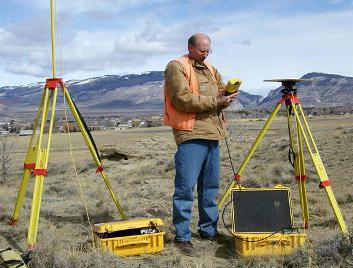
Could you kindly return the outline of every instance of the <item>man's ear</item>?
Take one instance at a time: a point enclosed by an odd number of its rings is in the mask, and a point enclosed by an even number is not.
[[[193,46],[189,45],[188,46],[188,51],[193,51],[194,50]]]

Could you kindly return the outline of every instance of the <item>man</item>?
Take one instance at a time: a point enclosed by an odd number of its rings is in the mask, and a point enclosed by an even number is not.
[[[199,216],[198,231],[201,239],[215,240],[217,235],[218,209],[216,199],[219,188],[220,165],[219,140],[226,138],[225,124],[221,110],[227,108],[236,97],[237,93],[229,96],[224,95],[225,88],[220,75],[214,67],[205,60],[211,52],[211,39],[203,33],[196,33],[188,39],[188,54],[170,62],[166,67],[165,74],[164,95],[165,99],[164,108],[164,123],[171,126],[178,149],[175,155],[175,167],[176,171],[175,182],[175,190],[173,198],[173,223],[176,229],[175,244],[182,252],[188,255],[196,255],[191,240],[190,224],[193,199],[193,190],[197,182]]]

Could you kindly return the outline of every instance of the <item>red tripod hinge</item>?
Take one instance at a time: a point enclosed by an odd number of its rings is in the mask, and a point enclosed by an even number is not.
[[[288,94],[283,95],[281,99],[280,98],[279,103],[285,104],[285,105],[289,106],[293,103],[295,104],[299,104],[300,102],[297,96],[291,93],[286,93]]]
[[[307,177],[306,175],[297,175],[296,174],[295,179],[299,181],[299,180],[302,181],[306,181]]]
[[[241,175],[239,174],[235,174],[234,176],[234,180],[239,182],[241,178]]]
[[[34,169],[33,171],[33,175],[38,176],[36,175],[41,175],[46,176],[47,174],[47,169]]]
[[[62,85],[63,84],[62,79],[63,78],[48,78],[50,79],[46,79],[46,83],[45,88],[50,90],[54,90],[57,86],[58,84]]]
[[[96,173],[100,173],[103,172],[104,169],[102,165],[101,165],[97,167]]]
[[[328,179],[328,180],[320,182],[319,187],[319,188],[323,188],[327,187],[331,185],[331,181]]]
[[[27,163],[29,164],[25,163],[24,165],[24,169],[35,169],[35,163]]]
[[[10,220],[10,224],[9,222],[10,226],[16,226],[17,222],[17,220],[11,217]]]

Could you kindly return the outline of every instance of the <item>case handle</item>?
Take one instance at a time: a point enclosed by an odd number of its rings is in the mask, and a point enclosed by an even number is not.
[[[119,242],[117,246],[118,247],[126,246],[128,245],[145,244],[149,244],[147,237],[143,238],[140,235],[139,237],[135,237],[125,238],[120,241]]]
[[[291,244],[292,243],[288,240],[284,239],[269,239],[262,241],[257,244],[257,246],[261,247],[268,246],[270,244],[275,245],[286,246],[290,246]]]

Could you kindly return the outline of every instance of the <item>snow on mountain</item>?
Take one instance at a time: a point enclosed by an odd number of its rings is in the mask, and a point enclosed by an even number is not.
[[[148,110],[162,111],[163,107],[163,72],[159,71],[152,71],[139,74],[113,75],[108,75],[80,80],[69,80],[66,84],[73,99],[79,107],[84,107],[88,109],[111,110],[124,109],[137,110],[141,109]],[[298,94],[304,107],[340,106],[353,104],[353,77],[347,77],[333,74],[317,73],[313,72],[305,75],[301,78],[309,78],[313,81],[297,84],[298,90]],[[38,106],[43,91],[44,83],[40,82],[21,86],[12,86],[0,87],[0,101],[2,105],[6,105],[15,109],[30,108]],[[233,103],[230,109],[238,109],[252,107],[268,107],[272,106],[279,100],[281,87],[270,91],[267,97],[263,98],[259,95],[254,95],[240,90],[237,101]]]

